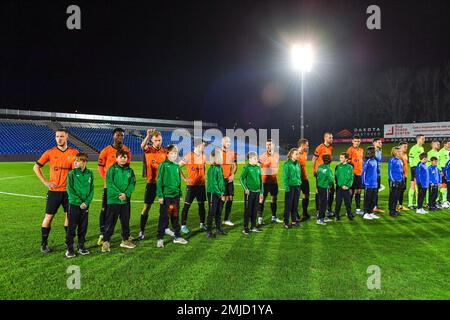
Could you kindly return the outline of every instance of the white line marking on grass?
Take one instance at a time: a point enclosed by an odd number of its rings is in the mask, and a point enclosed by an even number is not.
[[[381,184],[380,183],[380,187],[379,192],[381,192],[385,190],[385,186]]]
[[[33,176],[35,175],[25,175],[23,176],[18,176],[6,177],[0,178],[0,181],[5,180],[20,178]]]

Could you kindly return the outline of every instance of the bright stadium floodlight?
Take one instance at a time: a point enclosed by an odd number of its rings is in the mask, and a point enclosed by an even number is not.
[[[301,79],[301,123],[300,127],[301,131],[301,138],[304,138],[304,117],[303,98],[304,92],[303,94],[304,72],[310,72],[312,68],[313,62],[313,53],[312,48],[310,44],[305,44],[303,45],[294,45],[291,51],[291,55],[293,66],[295,70],[300,71]]]
[[[311,71],[313,62],[313,54],[312,49],[310,44],[307,44],[303,45],[294,45],[291,52],[294,69],[298,70],[302,72],[307,72]]]

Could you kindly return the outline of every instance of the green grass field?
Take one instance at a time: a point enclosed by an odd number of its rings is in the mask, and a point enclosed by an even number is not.
[[[39,252],[40,226],[45,208],[45,188],[34,175],[32,169],[33,163],[23,163],[0,163],[0,248],[0,299],[446,299],[450,298],[449,210],[422,216],[412,212],[395,219],[383,214],[380,220],[364,221],[358,216],[352,223],[346,219],[323,226],[316,225],[314,220],[310,220],[297,229],[285,230],[280,223],[264,226],[262,233],[246,237],[241,234],[243,219],[243,193],[239,185],[236,186],[236,199],[231,218],[237,225],[232,228],[224,226],[229,235],[210,240],[198,228],[197,204],[192,205],[188,223],[192,233],[186,247],[168,242],[165,249],[156,249],[156,228],[159,205],[154,204],[146,231],[150,239],[138,243],[135,250],[119,249],[119,225],[113,238],[111,252],[104,255],[96,245],[102,183],[94,164],[90,165],[96,176],[96,193],[91,207],[87,245],[92,255],[65,259],[63,215],[60,209],[54,221],[49,243],[53,253],[46,255]],[[132,235],[137,236],[145,182],[144,178],[139,178],[132,205]],[[367,286],[367,267],[375,264],[381,268],[381,289],[369,290]],[[81,273],[81,290],[67,289],[67,268],[72,265],[80,266]],[[386,209],[388,193],[386,189],[380,193],[380,205]],[[141,175],[142,163],[132,163],[137,176]],[[387,184],[386,165],[383,164],[383,185]],[[278,211],[283,212],[283,203],[279,200]],[[265,213],[266,219],[270,216],[267,204]],[[314,215],[312,203],[309,212]],[[284,197],[281,190],[280,199]]]

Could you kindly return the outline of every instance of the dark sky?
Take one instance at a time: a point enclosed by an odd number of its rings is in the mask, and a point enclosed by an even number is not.
[[[293,41],[309,40],[317,52],[317,62],[305,85],[305,105],[307,119],[326,112],[326,106],[317,105],[317,98],[328,94],[330,88],[339,86],[346,75],[383,72],[396,67],[417,68],[439,66],[450,60],[450,6],[447,1],[306,1],[220,1],[216,0],[166,1],[79,1],[1,1],[0,10],[0,107],[40,110],[151,117],[159,118],[214,121],[225,127],[232,127],[235,122],[241,127],[254,126],[260,128],[287,128],[299,118],[299,80],[290,66],[289,51]],[[66,7],[71,4],[80,5],[82,13],[82,31],[69,31],[66,27]],[[381,6],[382,30],[371,31],[366,28],[366,9],[371,3]]]

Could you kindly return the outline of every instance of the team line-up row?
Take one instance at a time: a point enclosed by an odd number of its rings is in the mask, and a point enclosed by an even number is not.
[[[187,219],[190,206],[194,200],[198,201],[200,228],[205,229],[208,239],[225,234],[221,225],[234,226],[230,219],[234,194],[234,178],[237,171],[237,157],[227,136],[222,139],[222,146],[205,155],[205,143],[201,140],[194,140],[194,150],[179,161],[178,148],[174,145],[163,147],[161,133],[155,130],[149,130],[141,145],[145,155],[147,182],[140,222],[139,240],[145,240],[145,231],[150,209],[156,198],[161,206],[157,231],[157,247],[164,248],[164,234],[173,237],[173,243],[188,244],[181,234],[188,234]],[[373,145],[365,151],[360,147],[361,139],[356,136],[352,139],[352,145],[346,152],[339,155],[339,162],[334,171],[330,167],[333,151],[333,134],[324,133],[324,142],[317,147],[312,158],[312,165],[317,188],[316,201],[317,225],[323,225],[334,220],[339,221],[342,201],[345,205],[347,217],[354,220],[350,202],[355,198],[356,213],[366,220],[379,219],[376,213],[385,212],[377,206],[381,177],[380,167],[382,140],[377,138],[373,140]],[[285,228],[299,227],[301,222],[310,219],[308,212],[310,190],[306,167],[309,144],[308,139],[299,139],[298,148],[290,149],[283,167],[284,205],[284,216],[282,220],[277,217],[277,209],[279,156],[272,141],[266,142],[266,152],[260,156],[255,152],[247,154],[248,162],[240,176],[240,183],[244,192],[244,235],[261,232],[260,226],[264,224],[263,214],[265,201],[270,193],[271,222],[284,224]],[[87,168],[88,155],[67,146],[68,134],[64,128],[56,131],[56,146],[46,151],[35,164],[34,171],[39,178],[49,189],[46,202],[46,212],[42,225],[41,252],[49,253],[48,240],[53,218],[61,205],[65,209],[66,257],[75,257],[74,238],[78,236],[78,254],[83,255],[90,254],[85,246],[89,208],[94,193],[93,172]],[[400,211],[414,209],[420,214],[427,214],[423,207],[426,200],[431,211],[437,210],[441,207],[449,207],[450,195],[446,187],[446,177],[450,179],[450,142],[445,141],[441,150],[439,141],[433,141],[429,153],[424,152],[425,137],[418,134],[416,143],[407,154],[408,144],[404,141],[392,149],[392,157],[388,162],[389,200],[389,214],[393,217],[401,216]],[[130,234],[130,201],[136,182],[134,171],[130,166],[131,152],[123,143],[124,130],[117,128],[113,130],[113,143],[101,150],[98,161],[98,170],[104,181],[103,199],[100,215],[100,234],[97,244],[102,247],[102,252],[110,252],[110,241],[118,219],[121,223],[121,247],[131,249],[136,247]],[[408,163],[411,169],[411,183],[408,195],[408,208],[403,205],[403,194],[407,187]],[[180,203],[183,199],[181,184],[182,179],[187,183],[183,208],[180,215]],[[50,180],[46,178],[41,169],[48,162],[50,167]],[[303,193],[301,217],[298,211],[301,192]],[[361,192],[364,188],[364,208],[361,210]],[[333,211],[334,192],[337,202]],[[210,167],[206,172],[206,164],[209,160]],[[187,176],[182,170],[187,166]],[[208,214],[204,208],[208,202]],[[170,221],[173,231],[169,227]]]

